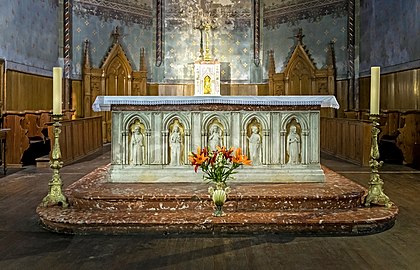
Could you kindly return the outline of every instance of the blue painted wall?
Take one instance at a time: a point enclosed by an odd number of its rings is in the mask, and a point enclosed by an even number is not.
[[[370,75],[370,67],[376,65],[381,66],[381,73],[398,71],[420,67],[420,1],[416,0],[361,0],[360,18],[361,22],[360,33],[360,74],[365,75]]]
[[[252,6],[252,0],[226,0],[224,1],[215,1],[208,7],[203,7],[206,13],[211,10],[211,19],[220,18],[221,23],[213,30],[211,30],[209,40],[212,57],[217,58],[221,65],[221,82],[230,82],[245,83],[256,82],[251,74],[255,69],[253,59]],[[164,74],[163,78],[157,79],[161,82],[178,82],[182,83],[194,81],[194,61],[199,60],[200,44],[200,31],[194,28],[201,17],[197,15],[200,7],[204,2],[188,0],[181,0],[179,1],[165,1],[164,38],[163,64]],[[181,11],[185,9],[191,8],[190,12],[186,13]],[[223,15],[217,15],[217,10],[224,12]]]
[[[91,65],[95,67],[100,67],[109,50],[113,43],[113,39],[111,34],[118,25],[121,32],[120,42],[129,60],[133,70],[138,70],[140,61],[140,49],[145,48],[146,59],[149,73],[149,77],[153,75],[150,72],[150,68],[153,58],[152,46],[153,34],[151,29],[144,28],[142,24],[128,24],[121,20],[111,19],[105,20],[99,16],[89,15],[81,16],[73,13],[73,27],[72,60],[73,58],[72,72],[73,78],[81,78],[81,68],[82,62],[84,41],[89,39],[90,45],[90,55]]]
[[[83,61],[83,51],[85,39],[90,41],[90,60],[93,67],[100,67],[109,50],[113,46],[114,39],[111,35],[118,25],[120,32],[120,42],[133,69],[138,71],[140,62],[140,52],[141,48],[145,48],[146,59],[146,63],[148,70],[148,78],[153,77],[153,70],[151,67],[154,54],[152,51],[154,33],[152,25],[152,11],[151,4],[152,0],[136,0],[114,1],[103,2],[74,0],[72,16],[72,75],[73,79],[81,79],[81,69]]]
[[[317,68],[321,68],[326,65],[328,45],[331,41],[335,42],[334,47],[335,51],[337,74],[338,79],[347,78],[347,16],[338,17],[333,15],[327,15],[319,18],[315,21],[303,20],[299,20],[293,23],[283,23],[278,25],[274,28],[270,27],[266,27],[263,29],[265,57],[267,63],[267,50],[273,49],[275,54],[276,72],[282,72],[285,67],[286,61],[290,56],[296,44],[296,39],[294,37],[300,27],[304,35],[303,42],[316,64]],[[266,69],[264,73],[264,78],[268,77]]]
[[[10,1],[2,0],[0,8],[0,31],[1,35],[0,42],[0,58],[6,59],[6,68],[35,74],[48,75],[52,75],[52,67],[58,65],[59,50],[58,41],[58,10],[57,1],[51,0],[18,0]]]
[[[326,64],[329,45],[332,41],[334,44],[334,48],[336,68],[336,74],[338,79],[348,79],[348,0],[322,1],[300,0],[286,1],[264,0],[264,30],[263,28],[265,57],[267,60],[267,50],[274,50],[276,68],[276,72],[282,72],[297,43],[297,38],[294,37],[297,33],[300,27],[304,36],[303,43],[316,65],[318,69],[323,68]],[[267,79],[267,69],[264,73],[264,78]]]

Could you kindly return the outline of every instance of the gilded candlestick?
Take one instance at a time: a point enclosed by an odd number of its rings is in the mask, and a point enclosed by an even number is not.
[[[61,126],[60,121],[62,118],[62,114],[53,114],[52,118],[54,122],[53,127],[54,141],[51,158],[50,166],[53,170],[53,175],[49,183],[49,191],[46,197],[42,201],[42,206],[50,206],[57,205],[67,207],[68,205],[67,199],[62,192],[62,181],[60,175],[60,170],[63,166],[63,162],[61,160],[61,153],[59,141],[59,136],[61,132]]]
[[[392,203],[387,195],[385,195],[383,191],[383,186],[384,182],[380,177],[379,172],[380,166],[381,168],[384,162],[378,160],[380,156],[378,144],[378,135],[380,132],[378,120],[379,120],[379,115],[370,115],[370,119],[372,120],[372,133],[371,153],[370,151],[371,158],[369,164],[371,169],[371,173],[368,190],[368,194],[365,201],[365,206],[370,206],[371,204],[380,205],[388,207],[391,207]]]

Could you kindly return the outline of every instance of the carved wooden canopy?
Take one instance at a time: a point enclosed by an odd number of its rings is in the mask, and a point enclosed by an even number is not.
[[[122,46],[119,41],[119,35],[118,28],[111,34],[114,38],[114,42],[106,55],[99,68],[92,67],[90,63],[89,54],[89,41],[85,41],[84,51],[83,79],[82,85],[84,116],[86,117],[99,114],[93,112],[91,107],[97,96],[110,96],[114,95],[125,96],[133,96],[146,95],[147,72],[144,59],[144,49],[140,48],[140,71],[134,71],[130,62]],[[111,120],[111,116],[107,114],[99,113],[103,115],[104,135],[104,142],[110,141]]]
[[[274,51],[270,51],[269,56],[269,95],[335,95],[335,70],[333,58],[333,44],[330,44],[330,48],[328,52],[327,61],[327,68],[317,69],[315,64],[302,42],[303,35],[300,30],[297,36],[297,43],[282,73],[275,73]]]

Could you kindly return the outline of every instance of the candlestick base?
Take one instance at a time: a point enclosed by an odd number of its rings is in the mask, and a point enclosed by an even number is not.
[[[60,120],[62,119],[62,115],[53,114],[52,118],[54,122],[53,126],[54,140],[54,144],[51,157],[50,166],[53,170],[53,174],[52,178],[49,182],[49,191],[46,197],[43,198],[42,203],[43,206],[51,206],[58,205],[63,207],[67,207],[68,205],[67,199],[62,192],[62,182],[61,177],[59,171],[63,166],[63,162],[61,160],[61,152],[59,142],[59,135],[61,132],[60,126],[61,128]]]
[[[388,208],[392,206],[392,203],[387,195],[384,194],[383,189],[383,185],[384,183],[379,174],[379,168],[383,166],[383,161],[378,161],[380,156],[378,144],[378,134],[380,133],[378,120],[379,120],[379,115],[371,115],[370,118],[372,121],[372,133],[371,157],[369,163],[371,170],[371,175],[369,183],[368,192],[365,201],[365,206],[369,206],[372,204],[384,206]]]

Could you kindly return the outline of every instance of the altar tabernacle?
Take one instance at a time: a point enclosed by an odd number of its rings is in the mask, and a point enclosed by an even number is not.
[[[94,111],[112,111],[112,156],[109,181],[116,182],[200,182],[199,177],[192,173],[188,165],[188,154],[198,148],[207,147],[212,151],[218,146],[241,148],[252,161],[253,166],[240,170],[235,179],[240,182],[324,182],[324,174],[320,166],[320,147],[319,128],[321,107],[339,108],[335,96],[291,96],[275,97],[271,96],[187,97],[144,97],[98,96],[93,106]]]

